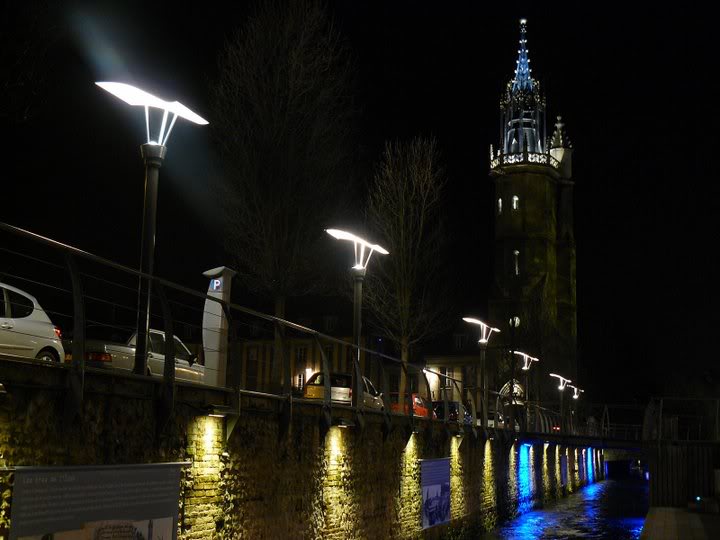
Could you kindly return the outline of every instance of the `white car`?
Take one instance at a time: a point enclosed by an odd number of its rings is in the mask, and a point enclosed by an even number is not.
[[[0,355],[11,357],[36,359],[57,362],[64,358],[64,351],[61,341],[61,333],[59,328],[55,326],[33,296],[21,290],[0,282]]]

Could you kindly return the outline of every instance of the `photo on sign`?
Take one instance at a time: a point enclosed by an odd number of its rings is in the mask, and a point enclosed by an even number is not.
[[[137,521],[123,520],[108,520],[85,523],[82,529],[67,531],[59,531],[41,535],[23,536],[18,540],[169,540],[173,538],[173,517]]]
[[[450,477],[450,463],[449,458],[420,460],[421,468],[422,508],[422,528],[424,529],[445,523],[450,521],[451,500]]]
[[[427,528],[436,525],[448,522],[450,519],[450,484],[448,483],[423,487],[423,528]]]

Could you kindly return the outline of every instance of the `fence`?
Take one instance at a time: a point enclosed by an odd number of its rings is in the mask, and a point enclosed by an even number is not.
[[[416,411],[423,398],[431,402],[428,373],[442,379],[444,387],[462,398],[455,414],[447,391],[442,393],[442,421],[457,431],[469,430],[477,433],[477,428],[514,430],[501,416],[511,417],[506,404],[497,404],[487,425],[483,427],[475,388],[455,377],[401,361],[384,351],[381,341],[366,338],[362,346],[324,332],[199,292],[208,285],[198,277],[197,289],[145,274],[129,267],[11,225],[0,223],[0,284],[4,284],[8,315],[21,313],[30,293],[62,334],[61,347],[48,347],[38,361],[55,361],[69,371],[70,389],[78,408],[83,399],[84,375],[88,369],[114,372],[121,368],[137,377],[151,376],[162,380],[161,396],[169,410],[173,407],[176,384],[205,384],[215,379],[234,392],[260,395],[291,401],[305,401],[323,406],[325,422],[334,423],[333,409],[352,409],[361,424],[363,414],[383,414],[388,425],[393,414],[407,417],[411,427],[420,417]],[[139,284],[144,282],[150,291],[148,357],[135,358]],[[527,415],[519,414],[522,430],[552,433],[558,424],[558,414],[535,403],[528,405]],[[331,382],[335,373],[350,373],[352,402],[339,397]],[[47,340],[37,326],[17,324],[10,330],[20,339]],[[212,353],[227,357],[225,384],[205,358]],[[219,348],[208,347],[202,337],[209,332],[223,333]],[[206,323],[220,319],[208,306],[219,305],[227,326]],[[24,356],[6,348],[0,354],[8,361]],[[425,420],[433,420],[433,406],[424,411]],[[400,395],[400,378],[407,379],[404,395]],[[314,392],[305,390],[313,374]]]

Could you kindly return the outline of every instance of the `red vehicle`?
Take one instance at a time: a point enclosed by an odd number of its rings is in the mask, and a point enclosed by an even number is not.
[[[433,410],[432,403],[421,396],[417,393],[412,393],[411,397],[413,404],[413,416],[427,417],[438,418]],[[402,406],[399,402],[399,397],[397,392],[390,393],[391,411],[395,413],[401,413],[407,415],[408,411],[407,398],[404,399]]]

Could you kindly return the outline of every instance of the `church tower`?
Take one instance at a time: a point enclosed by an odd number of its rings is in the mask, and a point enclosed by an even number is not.
[[[538,82],[532,76],[527,39],[527,21],[523,18],[520,22],[520,41],[514,76],[509,82],[500,102],[500,140],[497,150],[490,146],[490,173],[495,185],[495,254],[494,283],[490,293],[489,320],[501,325],[507,345],[540,358],[531,385],[531,399],[549,396],[550,380],[546,374],[553,372],[575,380],[577,336],[575,258],[573,215],[572,147],[559,116],[551,137],[546,134],[546,103]],[[515,316],[520,317],[520,325],[513,333],[513,344],[509,343],[508,320]]]

